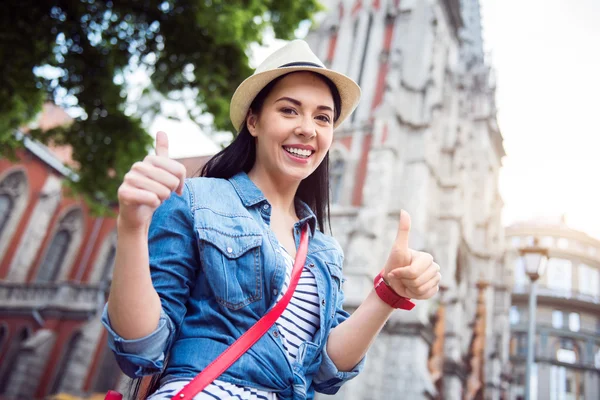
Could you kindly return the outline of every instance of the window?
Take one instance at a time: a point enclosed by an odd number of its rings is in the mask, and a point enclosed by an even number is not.
[[[51,391],[51,394],[55,394],[59,392],[62,386],[65,381],[64,379],[68,376],[67,372],[67,368],[74,363],[75,354],[78,346],[81,343],[82,335],[80,332],[76,332],[71,338],[66,346],[66,349],[63,356],[55,370],[57,371]]]
[[[527,237],[523,239],[525,239],[525,243],[522,245],[527,246],[534,246],[535,242],[535,237],[533,236],[527,236]]]
[[[577,313],[570,313],[569,316],[569,329],[574,332],[578,332],[580,329],[580,315]]]
[[[549,400],[584,400],[584,377],[582,373],[574,369],[561,366],[552,365],[550,368],[550,377],[549,382],[550,396]]]
[[[578,271],[579,273],[579,292],[589,295],[594,296],[600,296],[600,272],[595,268],[589,266],[585,264],[581,264]]]
[[[509,317],[510,323],[511,325],[515,325],[519,323],[520,321],[520,315],[519,310],[517,306],[511,306],[509,313]]]
[[[14,203],[11,197],[5,194],[0,194],[0,235],[4,229],[9,218],[11,212],[13,208]]]
[[[60,278],[63,270],[64,264],[73,259],[73,252],[77,247],[81,237],[80,233],[82,229],[82,211],[79,209],[73,209],[66,214],[59,222],[55,234],[46,250],[38,271],[36,279],[37,282],[53,282]]]
[[[115,245],[111,245],[111,246],[107,254],[102,267],[102,273],[100,282],[107,285],[109,281],[110,283],[114,263],[116,255],[116,249]]]
[[[545,236],[543,237],[542,237],[539,244],[543,247],[549,248],[553,247],[554,243],[554,238],[550,236]]]
[[[556,258],[552,258],[548,260],[546,279],[547,277],[547,286],[552,289],[561,291],[565,294],[570,293],[572,286],[572,265],[570,260]]]
[[[36,279],[37,282],[54,282],[58,277],[59,272],[69,246],[70,240],[70,234],[66,230],[62,230],[56,233],[41,264],[40,270]]]
[[[561,329],[563,326],[563,315],[562,311],[558,310],[553,310],[552,315],[552,324],[553,328],[557,329]]]

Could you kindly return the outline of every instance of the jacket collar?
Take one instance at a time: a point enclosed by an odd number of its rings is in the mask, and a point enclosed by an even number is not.
[[[233,186],[245,207],[248,208],[264,202],[268,204],[268,201],[260,189],[252,181],[245,172],[241,171],[229,179],[229,181]],[[308,205],[300,199],[296,198],[295,203],[296,212],[300,220],[297,224],[301,226],[307,223],[309,224],[311,235],[314,236],[316,225],[316,217],[314,213]]]

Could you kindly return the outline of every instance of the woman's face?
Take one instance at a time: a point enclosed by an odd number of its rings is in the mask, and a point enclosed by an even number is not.
[[[256,139],[256,162],[254,168],[259,168],[275,178],[298,182],[309,176],[320,164],[331,146],[333,134],[334,102],[331,92],[326,83],[314,74],[309,72],[298,72],[287,75],[277,82],[265,99],[259,115],[250,112],[247,121],[248,130]]]

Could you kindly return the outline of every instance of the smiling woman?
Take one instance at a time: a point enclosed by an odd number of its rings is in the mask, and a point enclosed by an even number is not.
[[[168,157],[167,135],[159,131],[156,154],[133,166],[119,190],[118,243],[110,297],[102,319],[109,333],[109,344],[123,370],[134,379],[153,374],[146,394],[152,399],[313,399],[315,391],[334,395],[342,384],[361,372],[367,350],[395,308],[410,309],[415,305],[406,298],[426,299],[438,292],[439,268],[430,255],[408,249],[410,217],[402,211],[397,240],[368,297],[351,317],[343,308],[343,253],[337,241],[324,233],[329,206],[329,153],[335,129],[356,108],[361,89],[346,76],[327,69],[303,41],[294,41],[267,58],[238,88],[231,101],[231,120],[238,129],[237,138],[205,165],[199,177],[186,179],[182,166]]]

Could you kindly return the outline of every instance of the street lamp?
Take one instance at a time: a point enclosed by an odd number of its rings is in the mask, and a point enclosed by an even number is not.
[[[539,246],[537,238],[535,238],[532,246],[526,247],[519,249],[519,253],[525,267],[525,271],[531,282],[529,297],[529,320],[527,354],[526,366],[525,395],[525,400],[531,400],[531,377],[534,360],[535,342],[535,320],[537,279],[543,274],[548,258],[548,249]]]

